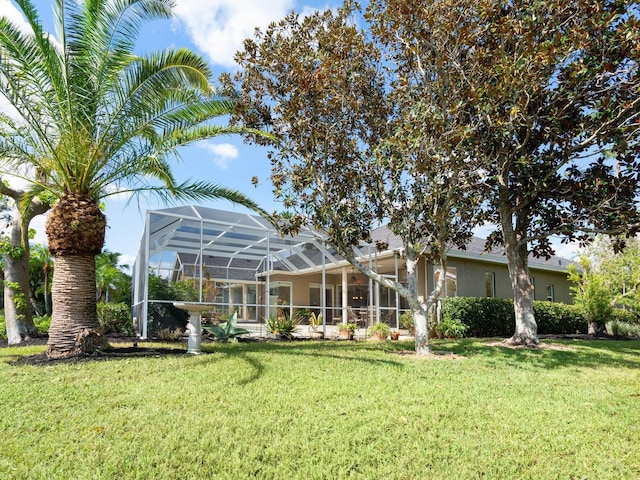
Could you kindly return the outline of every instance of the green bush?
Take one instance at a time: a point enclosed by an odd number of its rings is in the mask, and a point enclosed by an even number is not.
[[[538,334],[562,334],[587,333],[588,322],[583,309],[576,305],[571,305],[560,303],[541,301],[536,301],[534,304],[534,312],[538,328]]]
[[[39,334],[44,335],[48,334],[49,329],[51,321],[50,316],[46,315],[39,317],[33,317],[34,324],[38,330]],[[0,311],[0,339],[7,339],[6,326],[6,320],[4,315],[4,311]]]
[[[610,315],[610,321],[616,321],[625,323],[630,324],[640,325],[640,319],[637,314],[631,311],[622,309],[614,309]]]
[[[455,339],[462,338],[465,334],[468,327],[462,323],[459,319],[452,319],[448,318],[443,320],[435,326],[435,331],[439,338],[450,338]]]
[[[467,326],[466,336],[475,337],[509,337],[514,333],[515,317],[512,299],[461,297],[448,297],[442,300],[442,322],[458,321]],[[576,306],[559,303],[535,301],[534,306],[534,313],[538,327],[538,334],[562,334],[587,333],[587,321],[581,309]]]
[[[51,317],[48,315],[44,315],[33,318],[34,323],[40,335],[46,335],[48,334],[51,322]]]
[[[98,303],[97,308],[99,326],[102,328],[105,334],[114,333],[123,334],[131,336],[134,335],[131,313],[130,308],[127,304],[121,303]]]
[[[466,335],[472,337],[506,337],[513,334],[515,321],[512,301],[507,299],[464,297],[447,297],[442,300],[441,322],[458,321],[467,326]]]

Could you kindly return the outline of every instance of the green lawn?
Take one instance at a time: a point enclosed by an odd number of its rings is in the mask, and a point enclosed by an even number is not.
[[[27,366],[14,364],[18,358],[42,351],[43,347],[0,348],[0,433],[0,477],[4,479],[232,479],[255,478],[292,479],[451,479],[484,478],[623,479],[640,478],[640,341],[565,341],[572,350],[512,350],[468,339],[463,341],[434,341],[434,348],[456,352],[460,357],[420,359],[391,352],[414,348],[410,342],[297,342],[206,345],[207,355],[187,356],[180,350],[168,355]]]

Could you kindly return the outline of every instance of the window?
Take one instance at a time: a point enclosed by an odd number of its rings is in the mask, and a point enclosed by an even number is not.
[[[547,296],[546,300],[552,302],[554,301],[554,286],[553,284],[549,284],[548,286],[547,284]]]
[[[440,294],[441,297],[453,297],[457,295],[457,271],[456,267],[447,267],[446,279],[443,290]],[[438,267],[434,267],[434,284],[437,285],[440,280],[440,270]]]
[[[494,272],[485,272],[485,279],[486,297],[490,297],[491,298],[495,297],[495,276]]]

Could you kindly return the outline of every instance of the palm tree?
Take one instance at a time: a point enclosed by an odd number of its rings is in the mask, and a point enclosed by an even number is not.
[[[33,32],[24,33],[7,18],[0,19],[0,93],[16,110],[0,114],[0,174],[12,173],[30,181],[29,195],[34,198],[47,194],[56,199],[45,225],[49,250],[56,257],[52,286],[53,310],[47,353],[51,357],[71,356],[100,348],[105,344],[97,333],[95,255],[101,252],[105,237],[106,219],[100,208],[100,200],[114,193],[155,193],[162,199],[196,201],[213,198],[225,198],[262,212],[257,205],[238,192],[201,180],[178,183],[171,172],[171,161],[178,158],[177,147],[222,134],[237,133],[241,130],[216,125],[212,120],[232,112],[233,102],[216,94],[210,83],[211,71],[202,57],[186,49],[171,48],[141,56],[134,53],[134,44],[141,27],[146,21],[171,18],[173,0],[54,0],[54,15],[58,40],[43,31],[38,14],[30,0],[16,0]]]
[[[121,298],[125,292],[129,292],[131,287],[131,277],[124,272],[123,268],[128,270],[128,266],[122,267],[118,265],[119,253],[104,250],[102,253],[96,256],[96,275],[97,297],[97,301],[106,303],[113,301],[113,297]]]

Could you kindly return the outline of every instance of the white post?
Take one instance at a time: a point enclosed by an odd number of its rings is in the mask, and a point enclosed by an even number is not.
[[[348,286],[347,271],[347,267],[342,267],[342,312],[341,310],[342,318],[342,323],[348,323]]]

